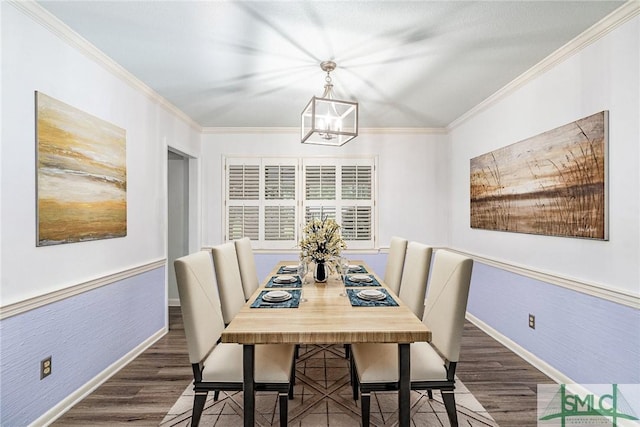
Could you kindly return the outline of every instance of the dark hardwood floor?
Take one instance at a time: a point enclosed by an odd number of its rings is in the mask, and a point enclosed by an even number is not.
[[[169,332],[151,347],[56,421],[52,426],[110,426],[120,424],[147,426],[157,426],[187,386],[192,378],[182,320],[179,307],[169,307]],[[477,399],[490,413],[499,425],[507,427],[536,427],[536,388],[538,383],[553,383],[550,379],[470,323],[466,322],[462,342],[461,357],[457,371],[460,378]]]

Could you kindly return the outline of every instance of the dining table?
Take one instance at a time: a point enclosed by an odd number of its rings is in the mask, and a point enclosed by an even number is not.
[[[360,281],[352,274],[330,274],[326,282],[316,282],[310,272],[301,278],[292,270],[297,261],[280,261],[222,333],[221,342],[243,344],[243,382],[244,426],[253,426],[255,418],[255,344],[338,344],[369,343],[398,343],[399,369],[398,398],[399,426],[410,426],[410,342],[431,341],[431,331],[421,321],[384,283],[363,261],[350,261],[350,268],[355,268],[360,273],[358,277],[369,276],[370,280]],[[358,297],[359,291],[376,289],[387,295],[383,301],[366,301]],[[287,301],[277,304],[264,299],[266,293],[276,290],[285,292],[291,296]],[[277,280],[284,276],[288,280]]]

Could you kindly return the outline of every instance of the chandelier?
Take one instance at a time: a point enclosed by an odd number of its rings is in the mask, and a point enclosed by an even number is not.
[[[301,143],[337,146],[341,146],[358,135],[358,103],[333,99],[333,86],[330,74],[338,66],[332,61],[323,61],[320,65],[321,69],[327,73],[325,80],[324,92],[321,97],[313,96],[303,111],[301,117]]]

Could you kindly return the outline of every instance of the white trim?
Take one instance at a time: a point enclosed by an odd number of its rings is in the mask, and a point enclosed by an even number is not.
[[[179,307],[181,306],[179,298],[169,298],[168,301],[168,306],[171,307]]]
[[[513,352],[546,375],[558,384],[565,384],[576,383],[573,380],[546,362],[516,343],[473,315],[467,312],[466,315],[467,320],[504,346]]]
[[[17,302],[0,308],[0,320],[26,312],[51,303],[57,302],[88,291],[134,276],[162,267],[166,266],[166,259],[161,259],[146,264],[124,270],[95,279],[66,288]]]
[[[521,87],[535,79],[551,68],[564,61],[606,35],[611,31],[640,14],[640,0],[629,0],[620,7],[545,58],[490,96],[453,121],[446,127],[449,132],[469,119],[497,103]]]
[[[442,249],[449,250],[472,258],[476,261],[507,271],[567,289],[596,297],[601,299],[630,307],[636,309],[640,309],[640,296],[627,291],[613,289],[600,284],[584,282],[537,270],[527,267],[508,262],[482,256],[464,251],[451,248],[441,247],[434,247],[433,250]],[[354,249],[345,251],[344,254],[387,254],[390,248],[381,246],[376,248],[363,250]],[[262,250],[256,249],[253,253],[274,254],[297,254],[300,252],[296,249],[284,250]],[[202,250],[211,250],[211,246],[203,246]]]
[[[479,262],[520,275],[585,294],[630,307],[636,309],[640,309],[640,296],[624,290],[618,290],[599,284],[580,281],[550,273],[532,269],[527,267],[458,250],[447,248],[447,249],[470,257]]]
[[[101,385],[136,358],[168,332],[168,329],[165,327],[154,334],[104,370],[54,406],[29,425],[33,427],[38,426],[48,426],[78,403],[88,396]]]
[[[290,134],[299,134],[300,130],[299,128],[287,127],[203,127],[201,131],[203,135],[208,134],[273,134],[277,133]]]
[[[8,0],[9,3],[51,32],[70,46],[75,48],[87,57],[102,66],[108,71],[121,79],[135,89],[141,92],[154,101],[198,132],[202,132],[202,126],[197,123],[190,117],[152,89],[92,44],[82,37],[44,8],[32,0]]]
[[[201,131],[203,135],[206,134],[275,134],[279,133],[284,134],[294,134],[299,135],[301,129],[293,127],[202,127]],[[448,128],[416,128],[408,127],[406,128],[359,128],[359,135],[366,134],[439,134],[444,135],[448,134]]]

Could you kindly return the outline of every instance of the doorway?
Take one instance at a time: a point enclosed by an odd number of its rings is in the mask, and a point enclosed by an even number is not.
[[[167,174],[168,184],[167,197],[168,203],[167,224],[168,228],[167,232],[168,290],[168,306],[180,306],[174,267],[174,260],[189,253],[189,175],[189,158],[172,150],[168,150],[168,161]]]

